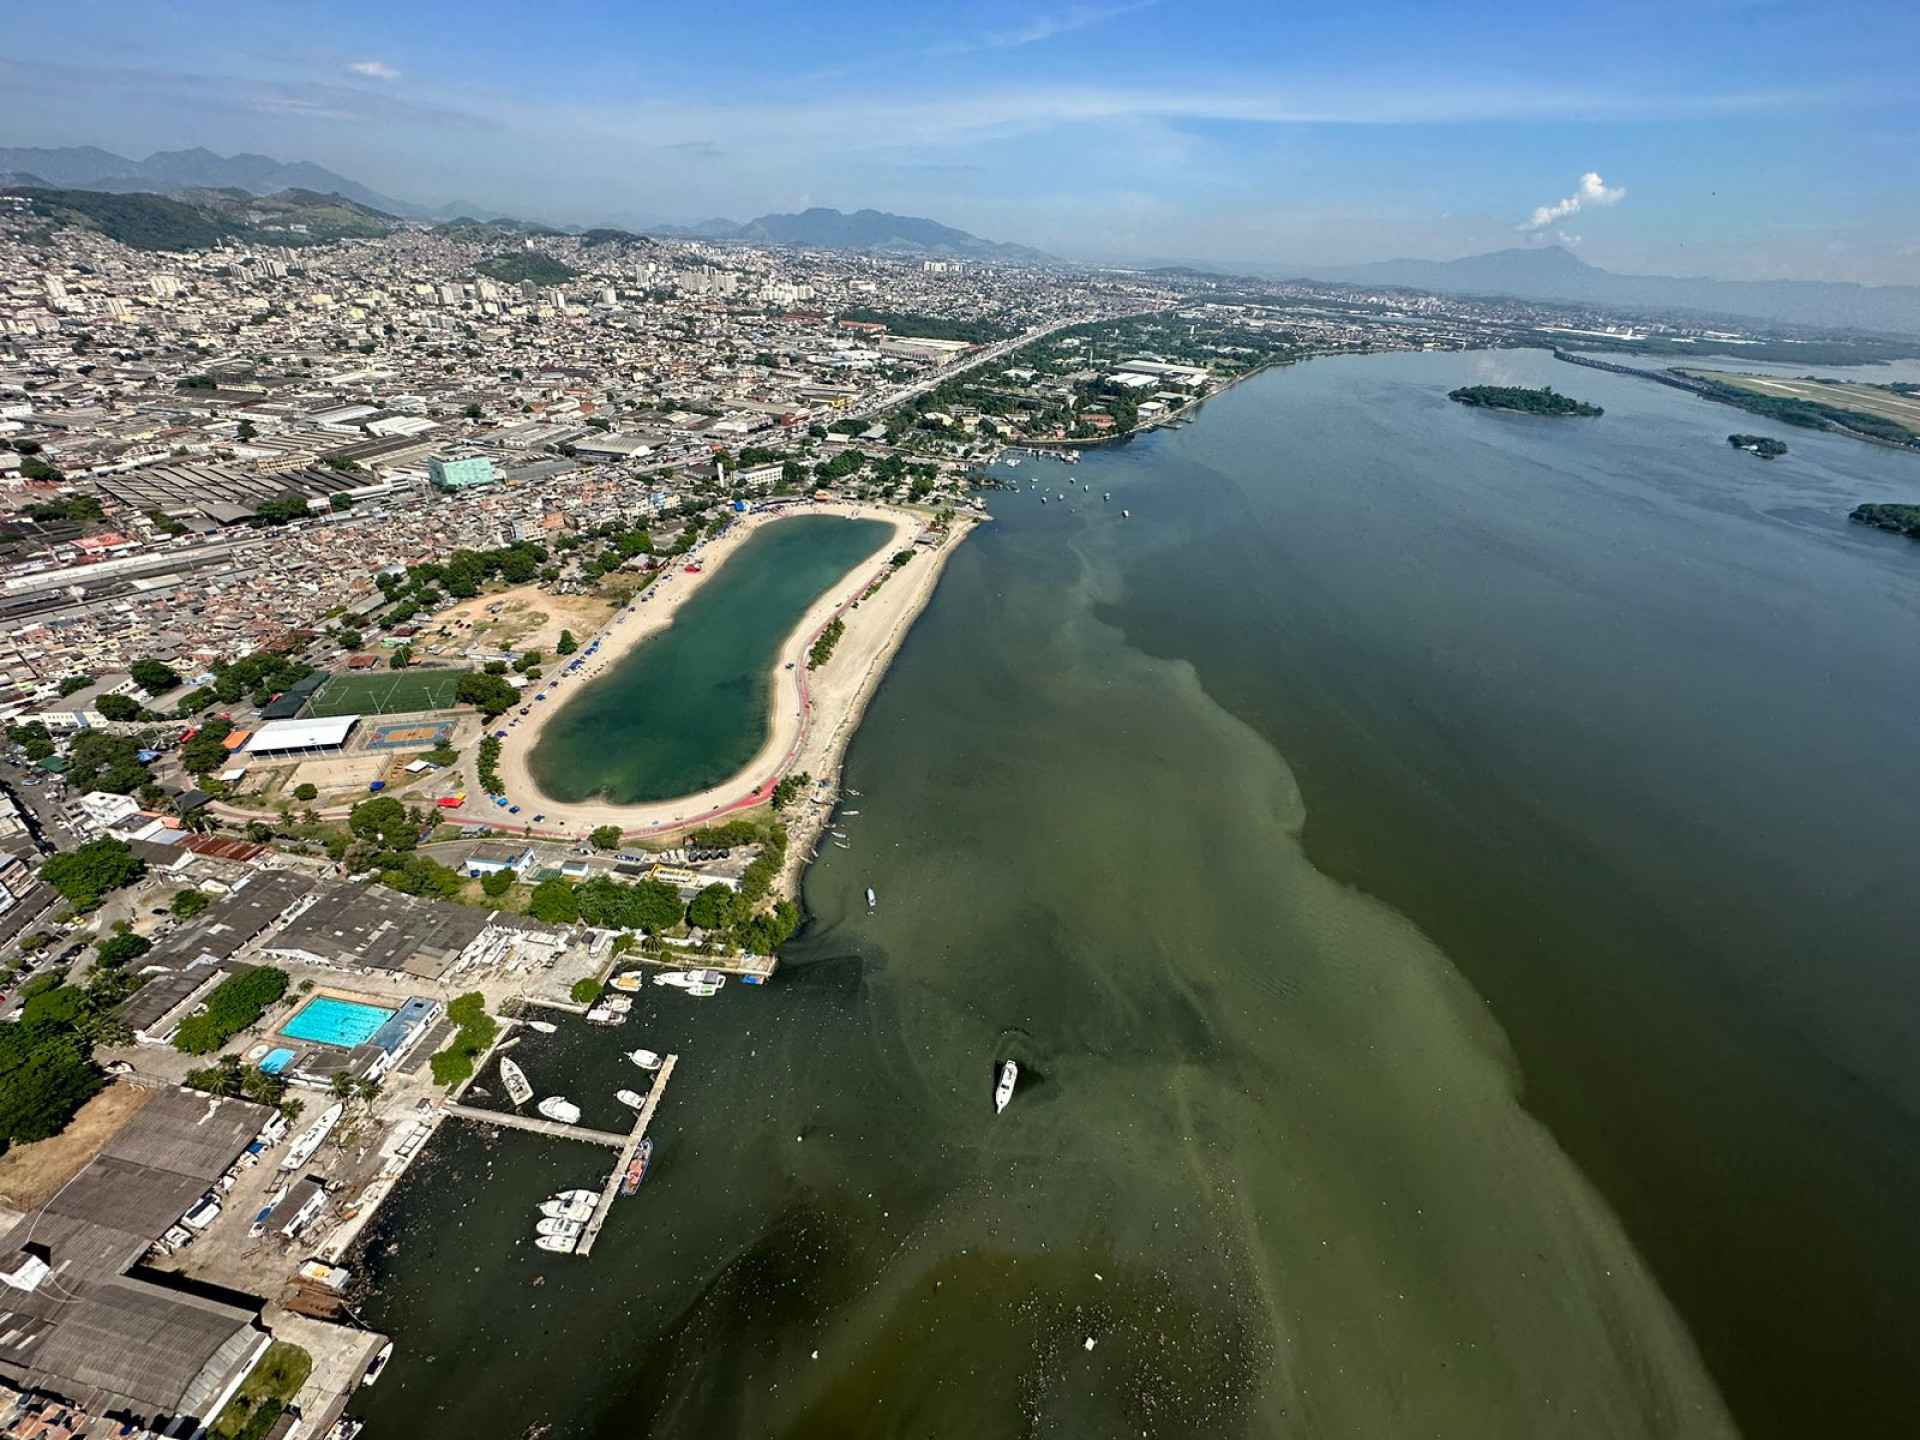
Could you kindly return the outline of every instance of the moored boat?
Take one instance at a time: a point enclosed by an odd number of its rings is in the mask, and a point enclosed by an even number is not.
[[[541,1250],[554,1253],[569,1254],[574,1252],[577,1242],[577,1236],[538,1235],[535,1241],[536,1246]]]
[[[1003,1065],[1000,1070],[994,1096],[996,1115],[1004,1110],[1014,1095],[1018,1074],[1018,1064],[1009,1059]]]
[[[646,1103],[646,1098],[638,1093],[630,1089],[623,1088],[616,1092],[616,1098],[622,1103],[632,1108],[637,1109],[643,1108]]]
[[[645,985],[645,972],[638,970],[630,970],[621,973],[610,982],[611,988],[621,992],[634,992],[639,990]]]
[[[553,1022],[538,1020],[531,1020],[527,1022],[529,1028],[539,1033],[550,1035],[556,1033],[558,1028]]]
[[[532,1098],[534,1092],[530,1082],[521,1068],[512,1059],[502,1057],[499,1066],[501,1077],[511,1101],[516,1107],[524,1104]]]
[[[543,1237],[553,1237],[577,1240],[583,1228],[583,1222],[567,1219],[545,1218],[536,1223],[536,1235]]]
[[[626,1015],[605,1005],[601,1005],[588,1010],[584,1018],[588,1023],[608,1027],[618,1026],[626,1023]]]
[[[554,1199],[543,1202],[538,1208],[541,1215],[546,1218],[574,1221],[579,1224],[592,1217],[597,1204],[598,1196],[585,1200],[579,1200],[570,1202]]]
[[[643,1139],[626,1169],[621,1183],[620,1192],[623,1196],[630,1196],[636,1193],[648,1170],[653,1149],[653,1141],[650,1137]]]
[[[623,1015],[627,1014],[632,1010],[633,1001],[630,996],[616,994],[605,998],[604,1006],[615,1013]]]
[[[394,1342],[388,1341],[371,1359],[361,1380],[361,1385],[370,1386],[375,1383],[391,1358],[394,1350]]]
[[[645,1049],[638,1049],[628,1055],[632,1063],[642,1069],[650,1071],[657,1070],[663,1062],[662,1057],[656,1053]]]
[[[579,1107],[563,1097],[553,1096],[540,1101],[537,1107],[540,1114],[549,1119],[565,1124],[577,1124],[581,1117],[581,1111]]]

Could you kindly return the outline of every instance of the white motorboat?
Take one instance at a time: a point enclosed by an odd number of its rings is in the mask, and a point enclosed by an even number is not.
[[[687,993],[692,996],[700,998],[706,998],[718,993],[720,987],[715,984],[705,984],[697,983],[687,987]]]
[[[552,1022],[537,1020],[532,1020],[527,1022],[529,1028],[539,1033],[549,1035],[557,1033],[558,1026]]]
[[[539,1113],[549,1119],[565,1124],[577,1124],[581,1117],[581,1111],[579,1107],[562,1097],[554,1096],[541,1100],[537,1107]]]
[[[597,1203],[597,1196],[593,1201],[568,1203],[557,1200],[549,1200],[542,1203],[539,1208],[541,1214],[544,1218],[565,1220],[581,1223],[591,1218]]]
[[[1130,509],[1123,508],[1122,513],[1123,518],[1130,518]]]
[[[663,1061],[661,1056],[649,1050],[638,1049],[628,1055],[631,1063],[644,1070],[651,1071],[659,1069]]]
[[[577,1240],[577,1236],[563,1236],[541,1235],[536,1237],[535,1244],[539,1249],[553,1253],[570,1254],[575,1251]]]
[[[872,887],[868,887],[865,892],[866,903],[870,912],[877,908],[877,896],[875,891]]]
[[[691,972],[677,971],[668,971],[653,976],[656,985],[687,989],[696,983]]]
[[[597,1203],[600,1191],[582,1188],[576,1188],[555,1193],[551,1199],[565,1204],[592,1204]]]
[[[583,1222],[568,1219],[544,1218],[536,1224],[536,1233],[541,1236],[554,1236],[570,1238],[577,1238],[583,1228]]]
[[[370,1386],[375,1383],[391,1358],[394,1348],[393,1342],[389,1341],[374,1356],[368,1365],[361,1382],[363,1386]]]
[[[634,992],[639,990],[645,985],[645,972],[638,970],[628,970],[615,977],[610,983],[612,990],[623,992]]]
[[[589,1010],[584,1017],[589,1024],[613,1027],[625,1024],[627,1019],[626,1015],[605,1005],[600,1005]]]
[[[1016,1062],[1008,1060],[1001,1067],[994,1095],[994,1101],[996,1114],[1003,1112],[1013,1096],[1018,1076],[1018,1067]]]
[[[344,1114],[345,1102],[338,1102],[323,1112],[313,1125],[303,1132],[293,1141],[287,1154],[282,1158],[279,1168],[286,1171],[298,1169],[309,1161]]]
[[[632,1108],[637,1109],[643,1108],[646,1103],[645,1097],[630,1089],[622,1089],[616,1092],[616,1098],[622,1103]]]
[[[725,984],[726,976],[720,971],[709,969],[692,972],[694,983],[698,985],[710,986],[716,989]]]
[[[533,1087],[522,1069],[512,1059],[502,1057],[499,1067],[501,1077],[511,1102],[517,1107],[526,1103],[533,1097]]]
[[[630,1012],[634,1003],[630,996],[622,994],[617,994],[606,997],[603,1002],[605,1007],[617,1014],[626,1014]]]

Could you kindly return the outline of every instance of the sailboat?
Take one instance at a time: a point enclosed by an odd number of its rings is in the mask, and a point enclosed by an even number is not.
[[[506,1087],[509,1098],[516,1108],[524,1104],[533,1097],[533,1088],[523,1070],[512,1059],[502,1057],[499,1067],[501,1078]]]
[[[287,1155],[281,1160],[279,1168],[288,1171],[295,1170],[307,1163],[344,1114],[345,1102],[338,1102],[322,1113],[317,1121],[294,1140]]]
[[[994,1096],[996,1114],[1002,1113],[1013,1096],[1018,1076],[1018,1067],[1016,1062],[1009,1060],[1003,1064],[1000,1070]]]

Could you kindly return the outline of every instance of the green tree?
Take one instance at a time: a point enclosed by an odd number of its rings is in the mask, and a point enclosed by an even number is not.
[[[177,688],[182,680],[178,672],[164,662],[151,658],[144,658],[133,663],[130,669],[131,676],[137,685],[151,695],[158,695]]]
[[[97,965],[116,969],[142,956],[152,949],[152,941],[138,934],[127,933],[115,935],[100,942],[97,948]]]
[[[214,903],[212,897],[204,892],[196,889],[188,889],[180,892],[174,897],[170,907],[172,914],[183,919],[189,919],[205,910]]]
[[[103,719],[115,722],[124,722],[137,720],[143,712],[143,707],[131,697],[115,694],[106,694],[99,697],[95,705]]]
[[[351,809],[348,823],[350,831],[361,839],[393,851],[411,851],[417,843],[416,829],[408,819],[405,808],[399,800],[390,796],[376,796],[360,802]]]
[[[296,786],[293,792],[294,798],[302,802],[310,802],[316,799],[318,795],[317,787],[310,782],[303,782]]]
[[[583,1005],[593,1005],[599,998],[603,989],[602,983],[596,978],[586,977],[575,982],[570,991],[570,997],[575,1003]]]
[[[389,659],[389,668],[397,671],[405,668],[412,663],[413,653],[411,647],[403,645],[395,649]]]
[[[578,644],[572,632],[563,629],[556,645],[556,653],[561,656],[571,655],[577,651]]]
[[[484,894],[491,898],[501,898],[512,888],[516,878],[515,874],[510,868],[489,873],[482,878],[481,887]]]
[[[716,883],[703,888],[688,905],[686,918],[689,925],[702,930],[716,930],[726,923],[734,891],[726,884]]]
[[[518,691],[502,677],[483,673],[468,673],[457,682],[455,696],[459,703],[475,705],[485,717],[490,719],[503,713],[514,705],[519,698]]]
[[[622,833],[619,826],[610,824],[593,828],[588,839],[594,848],[604,851],[612,851],[618,849],[621,843]]]
[[[145,863],[134,856],[129,845],[117,839],[103,838],[88,843],[73,851],[55,855],[42,868],[41,877],[60,892],[77,912],[86,912],[97,908],[105,895],[140,878],[145,872]]]
[[[94,676],[87,674],[76,674],[62,679],[57,686],[58,694],[64,698],[87,688],[94,682]]]
[[[555,877],[540,882],[534,889],[528,901],[527,912],[532,917],[554,924],[570,924],[579,920],[579,908],[574,893],[574,887],[565,880]]]

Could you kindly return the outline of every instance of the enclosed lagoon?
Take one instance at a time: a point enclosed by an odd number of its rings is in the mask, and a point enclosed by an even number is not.
[[[652,1173],[585,1262],[538,1254],[527,1239],[534,1200],[596,1178],[585,1146],[447,1128],[368,1237],[366,1319],[402,1337],[391,1371],[358,1401],[378,1434],[624,1436],[1697,1436],[1903,1433],[1918,1397],[1907,1344],[1920,1322],[1916,897],[1901,868],[1920,848],[1920,768],[1907,763],[1920,692],[1920,546],[1845,523],[1854,502],[1912,498],[1920,464],[1840,437],[1795,434],[1792,457],[1765,467],[1727,448],[1728,411],[1628,377],[1581,375],[1605,417],[1574,426],[1450,405],[1457,385],[1566,383],[1543,354],[1347,358],[1272,373],[1210,403],[1198,424],[1064,466],[1025,462],[907,640],[847,757],[849,850],[826,848],[806,880],[811,922],[772,987],[698,1001],[652,988],[619,1040],[573,1026],[515,1052],[537,1084],[614,1114],[633,1044],[681,1052]],[[1012,1107],[993,1118],[992,1068],[1012,1056],[1026,1073]],[[1028,479],[1089,486],[1043,509]]]
[[[696,793],[727,780],[750,763],[767,738],[773,670],[781,644],[827,588],[876,551],[892,528],[881,521],[800,514],[777,520],[753,535],[684,602],[670,627],[646,640],[577,692],[558,700],[560,711],[546,722],[527,760],[534,780],[546,797],[568,803],[596,799],[627,805]]]

